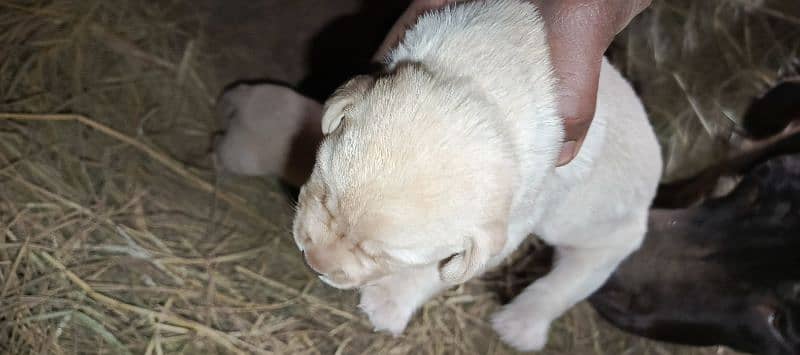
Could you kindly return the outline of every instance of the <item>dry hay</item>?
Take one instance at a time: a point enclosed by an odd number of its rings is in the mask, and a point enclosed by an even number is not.
[[[485,321],[498,304],[495,289],[518,285],[528,277],[503,272],[449,291],[424,307],[401,338],[373,333],[356,308],[356,294],[326,288],[307,270],[292,243],[287,228],[292,212],[273,180],[216,176],[208,154],[211,133],[217,128],[212,114],[215,95],[222,83],[215,83],[203,32],[203,13],[189,1],[0,0],[0,156],[0,352],[12,354],[313,353],[325,354],[422,353],[502,354],[513,352],[499,342]],[[725,119],[734,122],[745,101],[776,80],[797,56],[797,27],[800,11],[779,13],[782,3],[718,2],[657,2],[623,39],[624,56],[614,56],[639,83],[651,112],[658,123],[676,176],[693,168],[678,162],[685,155],[714,157],[707,141],[687,144],[691,137],[724,133]],[[546,354],[730,354],[730,350],[676,347],[625,335],[599,320],[588,305],[582,304],[556,323]],[[704,49],[712,37],[720,60],[710,60]]]
[[[708,165],[727,150],[750,101],[783,79],[798,75],[800,66],[800,2],[788,0],[725,0],[703,1],[680,0],[676,1],[658,1],[620,36],[613,51],[615,63],[639,86],[640,92],[660,137],[666,161],[664,181],[669,182],[689,177]]]

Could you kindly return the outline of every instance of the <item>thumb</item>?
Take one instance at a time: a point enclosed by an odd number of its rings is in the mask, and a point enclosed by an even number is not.
[[[650,0],[613,0],[597,1],[575,0],[552,1],[538,0],[540,10],[545,22],[555,76],[558,80],[557,93],[559,113],[564,120],[565,134],[564,145],[558,161],[559,166],[569,163],[580,149],[595,113],[599,76],[604,53],[617,33],[628,24],[631,19],[649,5]]]
[[[586,53],[573,53],[584,51],[584,47],[574,46],[554,54],[554,65],[559,82],[557,90],[559,112],[564,121],[565,136],[561,155],[559,157],[558,166],[563,165],[571,161],[580,149],[585,138],[595,113],[598,86],[602,55],[598,55]]]

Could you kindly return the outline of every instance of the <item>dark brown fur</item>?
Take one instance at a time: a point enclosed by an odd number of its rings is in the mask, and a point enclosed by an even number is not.
[[[800,354],[800,135],[797,114],[800,110],[800,85],[779,85],[775,90],[754,102],[745,119],[748,139],[728,160],[681,184],[663,187],[656,202],[669,207],[690,205],[706,197],[721,175],[743,175],[743,179],[731,193],[688,208],[651,210],[648,234],[641,249],[628,258],[608,281],[589,301],[604,318],[621,329],[653,339],[693,345],[726,345],[739,350],[761,354],[780,355]]]
[[[650,230],[642,248],[623,263],[602,289],[590,298],[590,302],[602,316],[621,329],[654,339],[694,345],[727,345],[740,350],[764,354],[800,354],[800,153],[773,159],[754,168],[732,193],[724,198],[708,201],[700,206],[682,210],[652,210],[650,221]]]

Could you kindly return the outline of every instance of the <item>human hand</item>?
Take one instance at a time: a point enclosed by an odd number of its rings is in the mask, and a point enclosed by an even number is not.
[[[583,142],[594,115],[601,63],[603,55],[613,39],[630,21],[650,4],[652,0],[531,0],[539,8],[548,32],[552,63],[558,80],[559,112],[564,119],[565,131],[564,143],[558,162],[558,166],[567,164],[576,156]],[[445,6],[459,0],[413,0],[392,28],[375,55],[376,59],[383,58],[401,39],[406,29],[414,24],[419,16],[425,12]]]

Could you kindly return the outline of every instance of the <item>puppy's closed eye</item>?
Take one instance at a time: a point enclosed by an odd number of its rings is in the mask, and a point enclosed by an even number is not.
[[[462,261],[466,252],[467,251],[460,251],[462,252],[455,253],[439,261],[438,268],[440,273],[440,277],[444,280],[453,278],[455,273],[454,266]]]
[[[439,261],[439,268],[441,269],[442,267],[460,254],[463,254],[463,252],[459,252],[461,253],[455,253]]]

